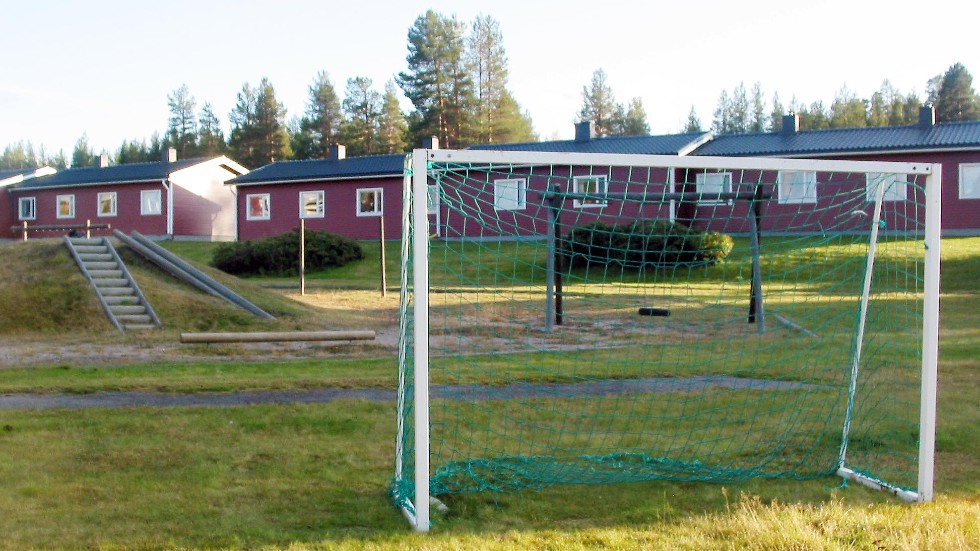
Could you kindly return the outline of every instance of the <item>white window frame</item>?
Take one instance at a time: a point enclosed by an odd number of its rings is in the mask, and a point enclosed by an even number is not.
[[[255,194],[246,194],[246,219],[249,221],[254,221],[269,220],[271,217],[271,197],[269,193],[257,193]],[[257,214],[253,214],[252,204],[254,200],[259,201],[258,205],[261,212]]]
[[[876,188],[877,186],[873,184],[884,176],[886,180],[878,184],[886,186],[882,201],[906,201],[908,185],[907,180],[898,180],[897,175],[878,173],[867,173],[865,189],[866,193],[866,200],[869,202],[875,202],[877,197]]]
[[[507,211],[526,210],[527,178],[511,178],[509,179],[498,179],[493,181],[494,203],[494,209],[498,211]]]
[[[162,214],[162,190],[141,190],[140,199],[140,203],[141,215],[158,215]],[[153,197],[155,194],[155,200]]]
[[[36,197],[20,197],[18,200],[18,220],[29,221],[36,220],[37,209],[36,208]],[[24,211],[24,205],[30,205],[30,214],[25,216]]]
[[[778,204],[816,204],[818,199],[817,190],[817,177],[815,171],[779,171],[777,174],[777,184]],[[801,189],[803,190],[802,194],[795,192]]]
[[[980,163],[964,163],[959,165],[959,199],[980,199]],[[972,173],[972,180],[967,173],[968,171]]]
[[[75,218],[75,194],[67,194],[65,195],[56,195],[56,218],[61,219],[68,219]],[[68,205],[68,212],[62,215],[61,208],[63,202]]]
[[[299,203],[299,217],[304,219],[321,218],[325,218],[325,192],[322,190],[312,190],[308,191],[302,191],[298,193]],[[308,197],[313,197],[313,203],[316,209],[312,212],[307,211]]]
[[[384,211],[384,197],[383,188],[359,188],[356,192],[356,215],[359,217],[375,217],[382,216]],[[361,196],[367,193],[372,193],[375,195],[374,204],[374,210],[368,211],[363,210],[364,204]]]
[[[605,195],[608,191],[608,178],[604,175],[590,175],[586,176],[574,176],[573,181],[572,192],[576,194],[586,194]],[[607,205],[608,201],[604,199],[579,199],[577,198],[572,201],[575,208],[601,208]],[[596,182],[594,191],[588,184],[590,182]],[[585,183],[585,187],[583,190],[583,183]]]
[[[732,172],[705,172],[696,174],[695,182],[697,195],[699,204],[710,205],[732,204],[732,200],[714,198],[710,198],[713,195],[720,196],[721,193],[732,193]],[[705,192],[710,187],[711,193]],[[706,194],[709,198],[704,198]]]
[[[118,208],[118,197],[117,192],[99,192],[97,195],[97,207],[96,211],[98,217],[113,217],[117,216]],[[107,212],[103,212],[103,199],[108,199],[109,210]]]

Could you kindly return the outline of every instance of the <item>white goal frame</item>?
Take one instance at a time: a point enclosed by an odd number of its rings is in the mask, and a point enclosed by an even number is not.
[[[415,531],[426,532],[430,526],[430,501],[429,366],[429,278],[428,265],[430,236],[428,231],[430,214],[427,202],[430,162],[467,163],[502,165],[541,165],[622,167],[667,169],[671,176],[676,169],[712,170],[717,169],[774,171],[783,170],[829,172],[890,173],[925,176],[924,269],[924,286],[917,492],[908,491],[854,471],[846,466],[846,454],[842,453],[837,475],[876,489],[886,491],[910,502],[927,502],[933,500],[939,328],[939,302],[941,210],[941,164],[874,161],[856,161],[747,157],[713,157],[619,154],[598,154],[464,150],[415,149],[406,163],[405,195],[412,208],[402,219],[407,222],[410,218],[415,229],[408,242],[408,228],[403,228],[403,250],[410,248],[414,259],[412,289],[408,292],[403,268],[402,296],[413,293],[414,323],[412,335],[402,334],[402,338],[413,338],[414,357],[409,359],[414,367],[413,395],[414,419],[414,496],[401,509]],[[884,186],[879,186],[878,200],[875,204],[872,241],[861,301],[862,328],[867,306],[879,214]],[[399,422],[396,455],[396,477],[401,478],[406,467],[402,464],[403,402],[400,397],[398,407]],[[399,396],[405,383],[399,373]],[[858,334],[857,354],[863,334]],[[852,386],[857,373],[852,373]],[[856,358],[852,370],[857,371]]]

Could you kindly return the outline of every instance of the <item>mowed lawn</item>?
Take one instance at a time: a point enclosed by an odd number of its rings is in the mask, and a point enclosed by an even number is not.
[[[437,517],[430,535],[413,534],[386,494],[394,465],[395,403],[350,400],[330,403],[214,408],[44,410],[0,410],[0,548],[88,548],[495,549],[676,549],[733,548],[760,549],[980,549],[980,353],[980,238],[944,239],[937,489],[935,503],[912,505],[833,477],[809,481],[755,480],[729,485],[657,482],[596,486],[565,486],[508,494],[472,494],[450,499],[450,513]],[[347,361],[288,361],[242,366],[240,371],[223,364],[186,364],[170,370],[149,364],[107,369],[53,367],[0,371],[2,391],[92,392],[119,388],[178,392],[324,386],[394,388],[395,358],[354,358]]]

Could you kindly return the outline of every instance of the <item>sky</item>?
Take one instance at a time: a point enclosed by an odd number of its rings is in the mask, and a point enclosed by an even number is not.
[[[583,91],[596,69],[603,69],[617,101],[626,105],[635,96],[642,100],[653,135],[680,132],[692,107],[708,128],[721,91],[760,83],[768,105],[776,92],[785,106],[794,96],[805,105],[821,99],[827,106],[843,87],[862,98],[869,98],[887,78],[899,92],[925,97],[926,82],[959,61],[975,76],[980,74],[980,48],[975,41],[976,23],[961,0],[933,0],[925,4],[896,1],[709,0],[664,2],[653,0],[560,1],[497,0],[493,2],[362,0],[339,2],[335,0],[171,0],[163,2],[132,0],[5,0],[0,7],[0,148],[22,140],[53,153],[61,149],[68,155],[84,133],[92,150],[114,153],[124,141],[146,139],[167,128],[167,96],[186,83],[199,108],[208,101],[228,133],[228,116],[244,83],[254,86],[268,76],[289,118],[302,116],[308,102],[308,88],[319,71],[325,70],[341,98],[350,77],[368,77],[380,93],[386,82],[407,69],[407,34],[414,21],[428,9],[469,23],[478,15],[489,15],[499,22],[508,59],[510,91],[530,116],[540,140],[571,139]]]

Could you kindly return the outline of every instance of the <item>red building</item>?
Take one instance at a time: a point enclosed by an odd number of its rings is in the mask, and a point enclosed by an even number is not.
[[[906,126],[800,130],[798,115],[785,116],[781,132],[721,135],[693,151],[694,155],[737,157],[745,156],[780,157],[803,159],[819,159],[937,163],[942,164],[942,231],[944,236],[959,235],[980,235],[980,121],[936,124],[934,107],[926,106],[921,109],[919,124]],[[821,180],[821,186],[799,188],[808,190],[803,196],[793,197],[792,201],[812,204],[814,210],[827,207],[844,186],[863,186],[865,182],[833,183],[828,186]],[[885,200],[915,202],[917,190],[914,185],[894,187],[893,195]],[[698,205],[685,205],[679,214],[682,218],[698,219]],[[782,196],[778,184],[767,189],[781,201],[791,198]],[[778,203],[766,210],[778,215],[780,207]],[[695,189],[698,182],[688,182],[688,188]],[[794,174],[798,178],[809,178],[807,174]],[[778,181],[778,175],[766,181]],[[790,210],[799,210],[796,205]]]
[[[406,155],[398,154],[346,158],[343,146],[334,146],[331,158],[318,160],[283,161],[270,164],[226,182],[237,190],[237,220],[239,241],[255,240],[288,232],[299,227],[301,218],[308,229],[328,232],[357,240],[379,239],[383,219],[386,239],[401,238],[402,194]]]
[[[27,181],[9,190],[17,224],[40,225],[67,225],[105,224],[125,232],[136,230],[148,236],[210,240],[234,240],[236,235],[235,197],[234,190],[225,185],[226,181],[249,171],[226,157],[177,160],[174,150],[169,150],[164,161],[109,166],[107,156],[100,157],[99,166],[69,169]],[[112,230],[96,230],[95,234],[108,234]]]

